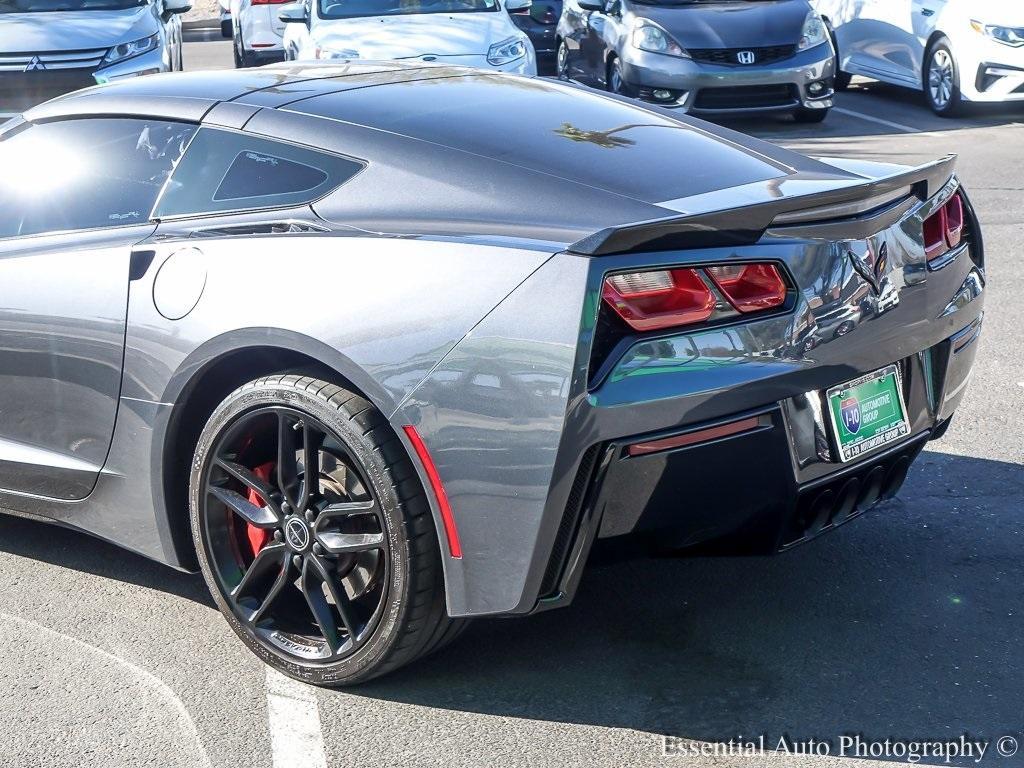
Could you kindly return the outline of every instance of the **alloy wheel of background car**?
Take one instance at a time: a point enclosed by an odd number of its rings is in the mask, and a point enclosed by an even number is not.
[[[260,379],[232,393],[214,412],[199,439],[189,488],[194,538],[203,574],[220,609],[238,635],[266,662],[295,677],[328,686],[359,682],[389,671],[453,639],[463,624],[446,618],[437,540],[428,504],[407,453],[382,415],[366,400],[338,386],[309,377],[286,375]]]
[[[959,73],[948,40],[942,37],[929,49],[924,74],[924,88],[926,96],[933,111],[940,116],[954,116],[962,110],[962,99],[959,84]]]
[[[556,56],[556,76],[561,80],[569,80],[568,61],[568,49],[564,40],[560,40],[559,43]]]

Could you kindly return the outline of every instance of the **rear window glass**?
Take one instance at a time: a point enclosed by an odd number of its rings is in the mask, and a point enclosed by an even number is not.
[[[266,190],[274,194],[289,194],[309,191],[318,188],[328,180],[328,174],[316,168],[269,154],[250,151],[246,151],[238,154],[214,195],[214,201],[231,200],[241,200],[252,196],[253,190]]]
[[[203,128],[196,135],[168,183],[154,213],[156,218],[301,205],[315,201],[347,181],[365,166],[359,161],[294,145],[231,131]]]

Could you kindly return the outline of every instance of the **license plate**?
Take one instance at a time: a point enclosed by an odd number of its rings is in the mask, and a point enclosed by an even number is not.
[[[900,439],[909,433],[909,426],[903,401],[900,374],[895,364],[884,368],[828,390],[827,398],[833,431],[840,453],[840,460],[844,462],[853,460],[872,450]]]

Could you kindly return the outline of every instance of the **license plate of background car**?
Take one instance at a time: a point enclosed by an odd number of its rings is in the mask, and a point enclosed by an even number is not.
[[[828,390],[826,394],[833,431],[839,450],[841,461],[846,462],[854,460],[872,450],[900,439],[910,433],[904,404],[899,370],[896,365],[890,365]]]

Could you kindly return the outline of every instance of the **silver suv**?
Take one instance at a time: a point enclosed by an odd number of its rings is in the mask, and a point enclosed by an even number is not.
[[[182,69],[182,43],[180,15],[191,9],[190,0],[0,0],[0,115],[17,113],[63,93],[121,78]]]

